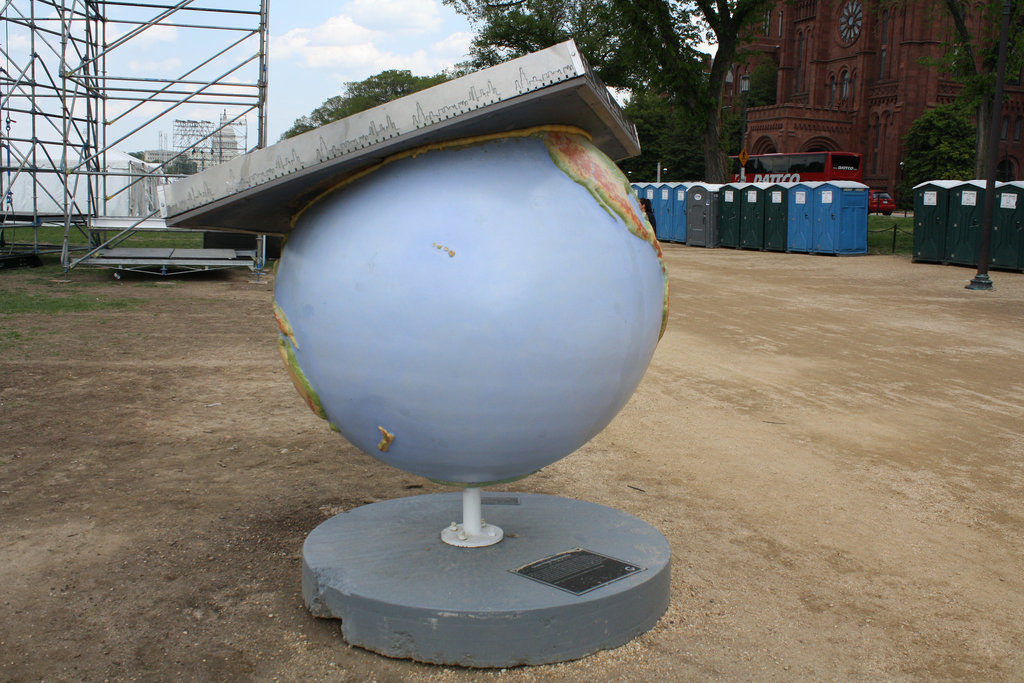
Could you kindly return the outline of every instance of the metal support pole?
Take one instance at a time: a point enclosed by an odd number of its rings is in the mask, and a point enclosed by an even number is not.
[[[482,517],[481,487],[468,486],[463,489],[462,496],[462,506],[463,520],[461,524],[453,522],[441,532],[442,541],[448,545],[467,548],[478,548],[493,545],[501,541],[503,537],[503,530],[499,527],[487,524]]]
[[[998,159],[1007,48],[1009,20],[1011,9],[1011,0],[1004,0],[1001,23],[995,89],[993,100],[991,125],[986,162],[986,191],[978,253],[978,267],[977,274],[965,288],[973,290],[993,290],[993,285],[988,275],[992,227],[995,199],[995,178]]]

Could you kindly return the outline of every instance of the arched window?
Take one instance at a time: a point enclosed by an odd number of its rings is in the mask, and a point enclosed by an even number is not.
[[[996,180],[1002,182],[1008,182],[1016,179],[1016,168],[1012,159],[1002,159],[997,166]]]
[[[875,120],[873,130],[873,138],[872,173],[877,173],[878,171],[879,154],[881,134],[881,119],[880,117]]]
[[[843,101],[849,99],[850,95],[850,83],[851,85],[850,72],[847,70],[843,70],[841,74],[840,97]]]
[[[1004,140],[1007,139],[1008,134],[1009,122],[1009,117],[1005,115],[1002,119],[1001,125],[1000,138]]]
[[[834,74],[830,79],[828,86],[829,94],[829,100],[828,107],[831,108],[836,106],[837,84]]]
[[[1014,135],[1013,137],[1014,141],[1020,141],[1022,134],[1022,126],[1024,126],[1024,118],[1018,116],[1015,121],[1014,130]]]
[[[795,92],[801,92],[803,83],[803,70],[804,48],[804,35],[802,33],[798,35],[798,40],[796,61],[795,86]]]
[[[778,37],[781,38],[783,34],[783,24],[784,10],[780,7],[778,15]]]
[[[884,80],[886,76],[887,58],[887,49],[885,45],[881,45],[879,52],[879,67],[878,76],[879,80]]]

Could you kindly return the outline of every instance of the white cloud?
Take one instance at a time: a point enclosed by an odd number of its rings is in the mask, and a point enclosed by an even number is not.
[[[464,60],[468,53],[470,44],[473,38],[473,34],[466,32],[456,32],[439,41],[433,43],[430,47],[432,52],[437,59],[450,64]]]
[[[294,57],[304,65],[312,67],[328,65],[334,60],[342,58],[338,48],[350,48],[364,46],[372,46],[372,41],[376,36],[374,32],[356,23],[350,16],[338,15],[313,28],[295,28],[272,40],[271,49],[271,58]]]
[[[371,29],[391,33],[426,33],[437,30],[442,22],[437,2],[433,0],[353,0],[345,8],[358,23]]]

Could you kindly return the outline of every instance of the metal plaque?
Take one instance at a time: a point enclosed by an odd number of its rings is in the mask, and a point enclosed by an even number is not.
[[[241,156],[159,188],[161,213],[169,226],[284,234],[291,230],[291,218],[311,200],[349,176],[392,155],[427,144],[545,125],[572,125],[589,132],[595,145],[615,161],[637,155],[640,149],[636,130],[570,40],[392,101]]]
[[[482,505],[512,505],[517,506],[521,504],[519,496],[485,495],[487,496],[482,496],[481,501]]]
[[[583,549],[577,548],[542,559],[510,571],[528,578],[577,595],[581,595],[644,569],[641,567]]]

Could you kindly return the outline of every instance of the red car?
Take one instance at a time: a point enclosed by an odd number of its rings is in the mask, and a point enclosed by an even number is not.
[[[869,212],[874,213],[881,213],[885,215],[891,215],[896,207],[895,201],[887,192],[876,190],[869,190]]]

